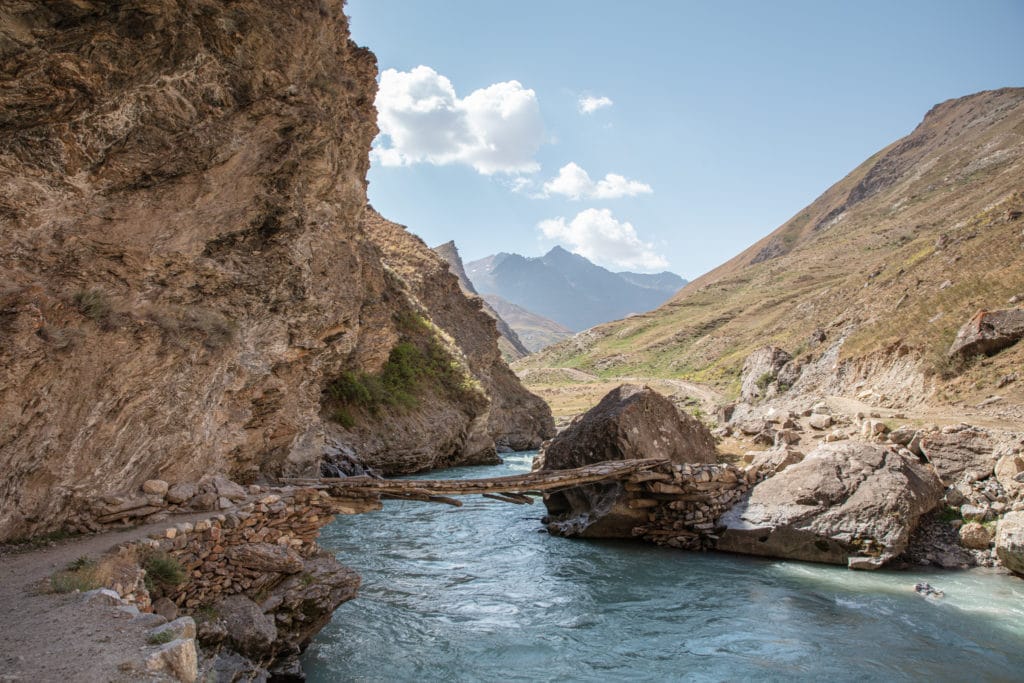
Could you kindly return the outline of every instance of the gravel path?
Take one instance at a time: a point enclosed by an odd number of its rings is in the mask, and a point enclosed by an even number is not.
[[[180,522],[209,518],[210,513],[175,516],[162,523],[66,540],[47,547],[28,549],[11,546],[0,546],[0,683],[23,682],[95,683],[173,680],[163,676],[148,674],[137,667],[154,648],[145,644],[145,628],[133,622],[131,616],[112,607],[83,604],[79,594],[57,594],[48,592],[50,575],[83,556],[95,559],[118,544],[139,539]]]

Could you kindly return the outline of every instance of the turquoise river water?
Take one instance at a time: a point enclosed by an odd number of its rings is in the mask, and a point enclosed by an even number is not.
[[[383,512],[340,517],[321,533],[321,543],[364,577],[358,598],[343,605],[302,657],[309,681],[653,681],[819,680],[1024,681],[1024,580],[985,572],[908,571],[868,573],[810,564],[664,549],[636,543],[571,540],[539,533],[543,505],[519,506],[473,497],[461,509],[427,503],[386,502]],[[533,452],[508,455],[505,465],[433,472],[428,477],[479,478],[528,471]],[[945,591],[943,599],[921,598],[912,587],[922,579]]]

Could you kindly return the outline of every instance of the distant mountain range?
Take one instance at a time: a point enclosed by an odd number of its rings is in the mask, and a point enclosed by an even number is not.
[[[506,324],[513,329],[523,345],[532,353],[538,351],[573,335],[573,331],[554,321],[534,313],[522,307],[512,303],[496,295],[490,294],[482,297]]]
[[[599,324],[656,308],[670,298],[686,284],[686,280],[672,273],[644,274],[625,272],[616,273],[596,265],[583,257],[556,246],[543,256],[530,258],[515,254],[499,253],[466,264],[466,272],[476,291],[486,298],[496,296],[529,312],[551,320],[574,332]]]

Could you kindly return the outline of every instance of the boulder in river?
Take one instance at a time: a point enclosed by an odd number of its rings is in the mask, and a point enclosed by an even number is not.
[[[714,463],[716,458],[714,439],[709,430],[698,420],[678,410],[668,399],[646,386],[622,385],[608,393],[597,406],[575,420],[548,444],[538,459],[534,468],[544,470],[568,469],[605,461],[653,458],[664,458],[676,463]],[[646,522],[646,512],[626,506],[623,483],[613,482],[576,487],[544,496],[550,520],[548,530],[559,535],[614,538],[631,538],[633,527]]]
[[[717,546],[721,551],[848,565],[853,568],[876,568],[902,553],[919,519],[937,505],[943,493],[942,483],[932,469],[913,458],[876,445],[860,442],[843,442],[822,445],[803,459],[754,487],[747,497],[722,516],[718,523],[725,527]]]

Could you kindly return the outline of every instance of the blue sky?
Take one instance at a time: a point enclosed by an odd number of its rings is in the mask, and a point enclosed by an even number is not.
[[[857,2],[609,2],[601,0],[491,1],[348,0],[353,38],[376,53],[382,75],[381,125],[392,134],[378,139],[370,176],[369,200],[386,217],[404,224],[432,246],[453,238],[467,261],[500,251],[539,255],[557,243],[613,269],[671,270],[691,279],[715,267],[776,228],[875,151],[911,131],[934,103],[986,89],[1024,85],[1024,0]],[[580,105],[588,96],[597,107],[588,113]]]

